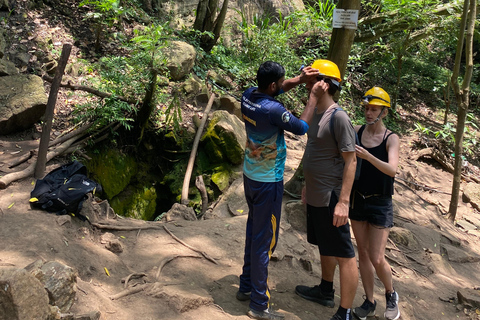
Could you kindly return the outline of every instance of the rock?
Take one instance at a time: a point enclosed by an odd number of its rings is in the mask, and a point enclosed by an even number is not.
[[[1,59],[0,60],[0,75],[1,77],[11,75],[15,75],[19,73],[19,70],[15,67],[14,63],[10,62],[9,60]]]
[[[456,272],[446,259],[443,258],[442,255],[434,253],[430,253],[430,262],[428,263],[428,267],[433,273],[437,274],[441,274],[450,278],[458,274]]]
[[[43,82],[41,78],[35,75],[27,75],[19,74],[16,75],[0,77],[0,134],[3,135],[24,130],[30,127],[35,123],[39,121],[44,114],[46,109],[47,99],[48,99],[43,86]]]
[[[244,215],[248,213],[248,208],[244,194],[243,177],[235,180],[230,186],[224,193],[217,204],[212,212],[208,212],[204,217],[205,219],[209,219],[217,217],[227,217]]]
[[[170,307],[181,313],[196,309],[202,306],[214,304],[213,298],[209,295],[207,291],[201,288],[195,286],[179,285],[174,285],[164,286],[157,283],[146,293],[148,294],[166,301]]]
[[[59,225],[62,226],[62,225],[71,226],[72,224],[71,220],[71,216],[69,215],[59,215],[56,220]]]
[[[181,85],[183,90],[187,96],[195,95],[201,92],[205,87],[205,86],[202,82],[197,76],[193,75],[189,78]]]
[[[125,189],[132,179],[138,173],[138,169],[136,159],[132,156],[115,149],[109,148],[91,156],[91,160],[85,163],[88,170],[99,184],[100,183],[107,199],[111,199]]]
[[[464,263],[479,262],[480,260],[480,256],[470,253],[460,248],[447,244],[441,244],[442,252],[448,256],[448,260],[452,262]]]
[[[167,68],[169,69],[171,78],[172,80],[176,81],[180,80],[190,73],[195,63],[196,56],[196,52],[194,47],[186,42],[178,41],[171,41],[168,46],[168,47],[163,50],[167,58]]]
[[[49,299],[47,293],[40,281],[27,271],[23,269],[7,268],[9,269],[2,268],[0,271],[0,320],[46,320],[51,311],[48,303]]]
[[[114,211],[119,215],[126,217],[149,221],[155,217],[157,193],[155,187],[149,182],[145,181],[145,185],[141,182],[129,185],[118,195],[111,200],[111,205]]]
[[[466,221],[472,224],[478,229],[480,229],[480,219],[477,218],[471,215],[465,215],[464,218]]]
[[[390,230],[389,238],[393,240],[395,243],[403,245],[410,248],[414,248],[418,247],[418,241],[416,240],[414,235],[410,230],[398,227],[392,227],[391,232]]]
[[[238,101],[233,97],[229,95],[224,95],[220,97],[218,110],[225,110],[229,112],[231,114],[236,115],[239,119],[243,121],[240,102]]]
[[[469,231],[470,230],[476,230],[477,228],[476,226],[464,220],[458,220],[455,222],[457,226],[459,226],[465,230]]]
[[[124,249],[122,243],[117,239],[115,239],[108,242],[105,247],[110,251],[117,254],[122,253]]]
[[[471,203],[472,205],[475,209],[480,210],[480,185],[476,183],[467,183],[463,190],[462,199],[463,201],[467,203]]]
[[[295,230],[306,233],[307,232],[306,221],[307,222],[305,205],[300,201],[296,201],[294,202],[290,202],[285,205],[285,211],[286,219]]]
[[[193,221],[197,220],[195,213],[193,209],[193,208],[177,203],[175,203],[170,210],[166,213],[162,219],[166,222],[185,220]]]
[[[214,112],[205,133],[201,139],[210,160],[214,163],[220,163],[226,161],[239,166],[243,161],[244,150],[246,143],[246,135],[243,123],[236,117],[223,110],[219,110]]]
[[[211,177],[211,181],[216,185],[221,192],[222,192],[227,188],[229,187],[230,183],[230,175],[228,171],[229,170],[220,170],[217,172],[213,173]]]
[[[5,56],[6,42],[4,36],[5,31],[4,29],[0,29],[0,59],[1,59]],[[1,4],[1,0],[0,2]]]
[[[480,308],[480,291],[471,289],[462,289],[458,291],[457,292],[457,297],[460,304],[471,306],[476,308]]]
[[[51,261],[45,262],[37,260],[24,269],[28,271],[38,279],[43,285],[48,294],[50,301],[50,305],[58,307],[64,313],[69,311],[75,300],[77,288],[76,286],[77,276],[77,272],[68,266],[55,261]]]
[[[210,70],[207,75],[213,82],[227,89],[231,89],[232,87],[231,83],[224,77],[212,70]]]

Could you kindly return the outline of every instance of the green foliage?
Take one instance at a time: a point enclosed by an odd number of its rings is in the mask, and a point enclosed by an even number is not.
[[[113,96],[101,100],[96,103],[86,103],[78,106],[74,111],[74,115],[77,115],[77,121],[82,121],[87,119],[91,121],[95,121],[100,127],[106,126],[111,123],[118,122],[126,129],[130,130],[133,122],[132,113],[134,110],[130,104],[119,100]]]
[[[182,121],[180,102],[176,93],[173,98],[165,112],[166,116],[165,120],[165,124],[168,128],[168,126],[172,126],[175,131],[179,131],[180,129],[180,125]]]
[[[420,132],[423,136],[433,138],[440,140],[444,142],[448,145],[453,146],[455,142],[456,127],[452,123],[448,123],[444,125],[441,129],[434,131],[429,127],[425,126],[418,122],[416,122],[414,132]],[[473,157],[476,151],[478,142],[476,137],[476,133],[479,128],[475,122],[475,117],[472,113],[468,113],[464,131],[464,136],[463,145],[464,151],[469,155]]]
[[[309,3],[306,4],[306,8],[307,12],[313,20],[326,21],[328,21],[332,20],[333,16],[334,9],[336,8],[336,3],[332,0],[318,0],[312,5]]]
[[[92,18],[100,23],[104,24],[111,25],[117,22],[119,18],[126,10],[120,5],[120,0],[83,0],[79,5],[79,7],[88,6],[93,7],[94,11],[86,13],[86,18]]]

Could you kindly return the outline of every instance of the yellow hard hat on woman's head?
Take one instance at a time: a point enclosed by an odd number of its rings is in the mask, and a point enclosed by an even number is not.
[[[390,108],[391,106],[390,102],[390,98],[387,92],[383,89],[379,87],[373,87],[366,92],[362,99],[364,105],[373,105],[382,106]]]
[[[329,60],[321,59],[317,60],[315,60],[311,66],[311,67],[319,70],[321,76],[324,76],[332,78],[339,82],[341,82],[341,75],[338,66],[333,62]]]

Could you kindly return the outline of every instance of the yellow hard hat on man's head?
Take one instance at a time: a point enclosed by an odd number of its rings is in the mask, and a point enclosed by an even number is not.
[[[329,60],[321,59],[317,60],[315,60],[311,66],[311,67],[319,70],[321,76],[324,76],[332,78],[339,82],[341,82],[341,75],[338,66],[333,62]]]
[[[391,106],[390,102],[390,98],[387,92],[383,89],[379,87],[373,87],[366,92],[362,99],[364,105],[373,105],[382,106],[390,108]]]

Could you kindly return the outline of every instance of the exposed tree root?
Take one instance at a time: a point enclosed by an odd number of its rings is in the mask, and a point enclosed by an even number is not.
[[[202,255],[208,260],[214,263],[214,264],[218,264],[214,259],[209,256],[204,252],[189,245],[184,242],[177,237],[170,231],[168,229],[165,225],[163,227],[167,233],[171,236],[177,241],[188,248]]]
[[[129,275],[124,279],[122,279],[122,282],[124,282],[124,288],[126,289],[128,287],[128,283],[130,279],[135,279],[140,278],[146,276],[146,274],[144,273],[133,273]]]
[[[129,288],[122,291],[117,294],[110,296],[110,299],[113,300],[117,300],[123,297],[133,294],[138,293],[145,290],[145,287],[148,285],[140,285],[138,286]]]
[[[177,255],[170,257],[163,260],[162,261],[159,266],[156,275],[156,280],[158,280],[160,276],[160,274],[164,266],[170,262],[177,258],[201,258],[201,256],[191,255]]]
[[[125,231],[143,230],[152,229],[158,229],[158,230],[162,229],[162,227],[157,225],[151,225],[145,224],[147,225],[132,226],[120,225],[112,223],[104,222],[92,222],[91,225],[97,228],[102,229],[110,230]]]

